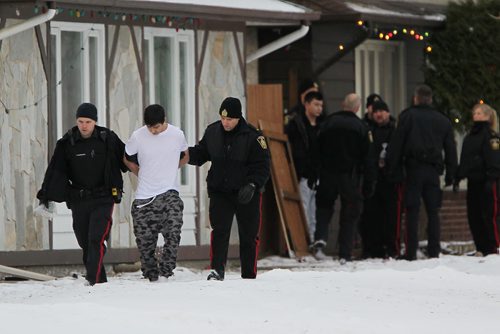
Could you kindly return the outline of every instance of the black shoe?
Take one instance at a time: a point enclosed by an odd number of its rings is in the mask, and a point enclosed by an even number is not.
[[[224,279],[224,274],[222,274],[222,275],[215,270],[212,270],[207,277],[207,280],[214,280],[223,281]]]

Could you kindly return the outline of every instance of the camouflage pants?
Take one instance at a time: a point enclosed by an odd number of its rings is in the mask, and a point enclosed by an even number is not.
[[[134,232],[138,249],[140,253],[141,267],[144,277],[151,279],[157,278],[159,275],[167,277],[171,276],[176,265],[177,253],[180,240],[181,229],[183,224],[183,211],[184,205],[176,190],[170,190],[153,198],[145,199],[137,199],[133,201],[131,213],[133,218]],[[161,233],[165,241],[164,246],[160,249],[159,254],[155,256],[155,252],[159,233]]]

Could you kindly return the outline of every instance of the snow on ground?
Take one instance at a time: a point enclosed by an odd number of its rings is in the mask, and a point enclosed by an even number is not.
[[[438,259],[413,261],[375,260],[352,262],[342,266],[336,261],[318,262],[311,258],[299,264],[295,260],[272,257],[259,261],[259,268],[280,268],[260,270],[257,280],[242,280],[237,272],[229,272],[224,282],[206,281],[207,271],[177,267],[173,278],[157,283],[151,283],[141,278],[140,273],[126,273],[110,278],[110,282],[92,287],[84,286],[84,279],[63,278],[50,282],[35,282],[0,283],[0,327],[2,333],[68,333],[72,334],[89,333],[212,333],[273,333],[336,333],[470,333],[497,332],[500,322],[500,256],[489,256],[485,258],[461,256],[443,256]]]

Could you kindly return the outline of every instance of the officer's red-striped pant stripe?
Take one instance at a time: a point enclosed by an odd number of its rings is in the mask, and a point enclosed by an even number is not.
[[[109,234],[110,229],[111,227],[112,219],[112,215],[114,207],[114,204],[111,208],[111,210],[105,231],[102,236],[101,240],[100,241],[99,258],[96,275],[95,282],[98,283],[100,282],[100,278],[101,270],[103,263],[104,254],[105,250],[104,246],[104,242]]]

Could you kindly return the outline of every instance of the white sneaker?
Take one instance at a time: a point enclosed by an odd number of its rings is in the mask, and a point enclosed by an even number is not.
[[[318,248],[315,252],[314,256],[316,260],[321,261],[323,261],[327,259],[327,255],[323,252],[322,248]]]

